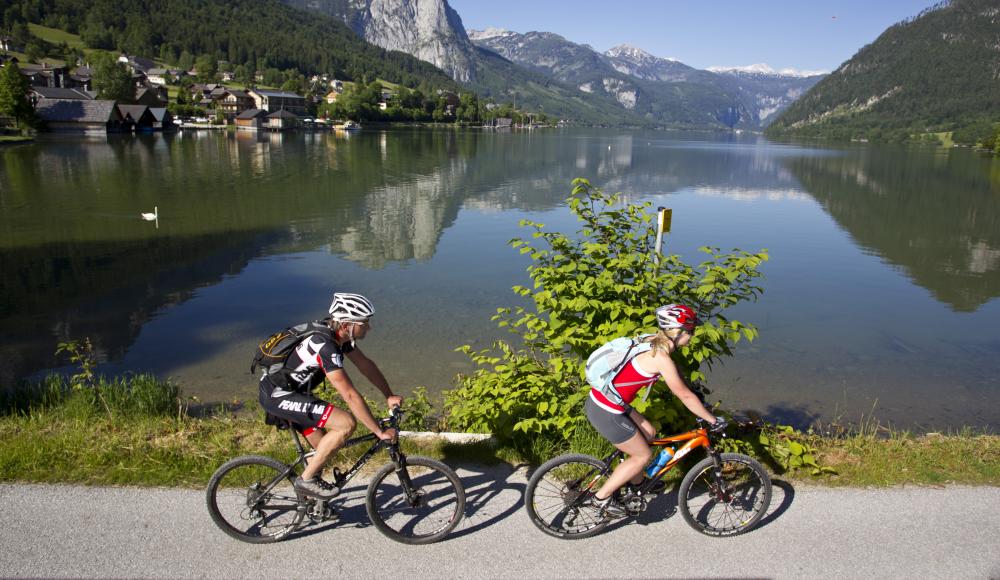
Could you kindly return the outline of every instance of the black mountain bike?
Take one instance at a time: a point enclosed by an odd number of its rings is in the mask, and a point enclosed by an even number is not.
[[[638,486],[628,483],[615,493],[631,517],[641,514],[648,505],[650,497],[662,492],[660,479],[693,449],[703,448],[708,456],[689,469],[678,488],[678,508],[685,521],[698,531],[711,536],[730,536],[744,533],[754,528],[767,511],[771,499],[772,483],[766,470],[754,459],[743,454],[721,453],[712,446],[714,437],[722,437],[701,426],[699,418],[699,428],[680,434],[654,439],[650,444],[656,448],[684,442],[674,455],[654,476]],[[585,538],[599,533],[612,521],[593,505],[593,498],[624,454],[617,450],[601,460],[588,455],[570,454],[559,456],[545,463],[534,472],[526,486],[524,502],[530,519],[542,532],[564,539]],[[736,425],[744,428],[753,426],[750,422]]]
[[[398,440],[393,442],[379,440],[373,433],[347,440],[344,448],[370,441],[374,444],[345,474],[333,469],[333,484],[342,489],[376,453],[383,449],[388,451],[391,461],[376,472],[368,485],[365,502],[368,516],[377,529],[391,539],[408,544],[426,544],[442,539],[455,528],[464,513],[465,491],[457,474],[442,462],[422,456],[407,456],[402,453]],[[298,452],[298,459],[290,465],[268,457],[252,455],[234,458],[220,467],[210,479],[207,490],[207,506],[213,520],[225,533],[239,540],[252,543],[267,543],[281,540],[305,525],[335,520],[339,517],[330,500],[322,500],[299,494],[291,485],[312,452],[307,452],[297,431],[289,428]],[[388,417],[378,420],[382,429],[397,429],[403,412],[395,407]]]

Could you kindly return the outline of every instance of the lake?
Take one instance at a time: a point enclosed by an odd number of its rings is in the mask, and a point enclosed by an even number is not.
[[[700,245],[768,251],[761,301],[739,307],[731,316],[759,327],[760,337],[710,372],[712,394],[730,407],[753,408],[795,425],[873,415],[898,427],[925,430],[996,426],[1000,404],[1000,161],[970,150],[864,145],[836,147],[776,144],[757,136],[585,129],[549,129],[513,133],[446,129],[366,129],[348,137],[331,133],[262,134],[211,132],[91,138],[43,135],[35,144],[0,147],[0,385],[66,365],[53,354],[60,340],[92,338],[105,374],[148,371],[176,380],[186,393],[205,401],[253,400],[257,383],[247,370],[256,343],[276,329],[324,315],[333,290],[359,292],[372,299],[378,311],[363,349],[377,360],[398,392],[424,385],[433,393],[453,386],[453,375],[473,368],[455,348],[466,343],[481,348],[506,335],[489,320],[496,308],[519,303],[509,287],[526,282],[526,259],[507,245],[524,218],[545,223],[548,230],[572,231],[577,227],[565,204],[574,177],[586,177],[596,186],[674,209],[673,225],[665,249],[697,262]],[[139,219],[157,206],[158,222]]]

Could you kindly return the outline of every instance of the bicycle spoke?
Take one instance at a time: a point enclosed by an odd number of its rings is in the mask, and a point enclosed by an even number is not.
[[[227,533],[240,540],[257,543],[273,541],[282,537],[297,527],[303,516],[299,509],[299,501],[288,478],[282,475],[287,466],[268,458],[258,457],[245,457],[236,459],[222,467],[213,477],[208,490],[209,509],[214,521]]]
[[[394,539],[408,543],[423,543],[436,540],[448,533],[458,523],[464,507],[464,492],[456,482],[457,478],[445,464],[424,458],[411,458],[407,468],[412,486],[409,497],[396,471],[389,466],[377,475],[367,494],[367,508],[372,521],[384,533]]]
[[[732,535],[742,532],[758,522],[769,503],[770,495],[770,482],[762,468],[747,457],[726,453],[718,477],[711,462],[705,462],[696,466],[697,472],[689,474],[685,479],[689,487],[682,486],[685,495],[681,498],[685,519],[699,530],[712,535]]]
[[[526,494],[529,515],[534,523],[545,532],[562,537],[583,537],[602,528],[607,522],[597,509],[580,501],[597,490],[605,479],[604,466],[595,459],[583,456],[571,456],[540,467],[529,483],[530,492]]]

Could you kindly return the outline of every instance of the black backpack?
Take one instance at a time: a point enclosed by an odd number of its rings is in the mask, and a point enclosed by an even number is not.
[[[255,374],[257,367],[263,367],[269,375],[281,372],[290,353],[304,340],[317,334],[332,338],[333,334],[328,325],[328,318],[317,321],[308,322],[290,327],[273,334],[259,344],[256,351],[250,367],[250,373]]]

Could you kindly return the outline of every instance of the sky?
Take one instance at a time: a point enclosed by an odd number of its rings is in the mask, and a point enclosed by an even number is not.
[[[482,0],[448,0],[449,5],[459,13],[466,29],[501,28],[517,32],[542,31],[556,33],[575,43],[587,44],[602,52],[621,43],[636,46],[656,56],[675,59],[701,70],[715,66],[732,67],[763,63],[776,70],[819,71],[830,72],[878,37],[886,28],[935,4],[938,0],[759,0],[754,2],[731,0],[508,0],[499,3]]]

